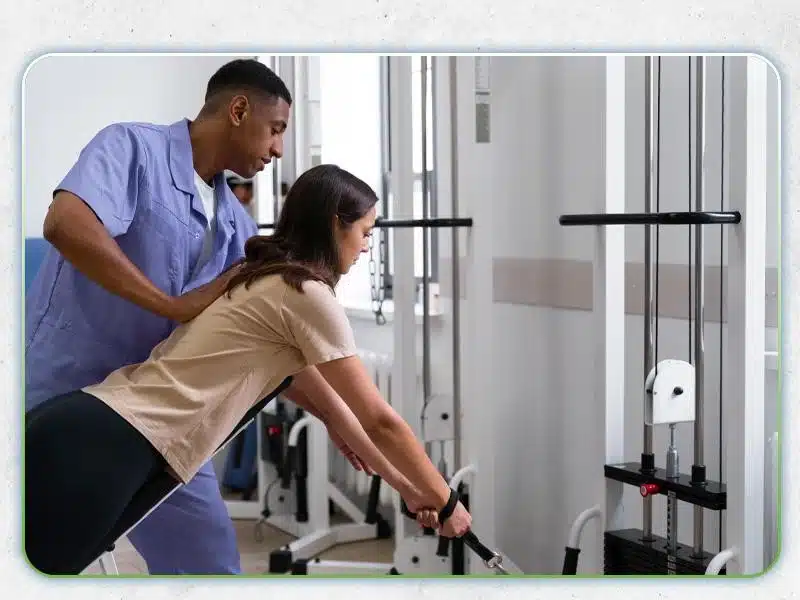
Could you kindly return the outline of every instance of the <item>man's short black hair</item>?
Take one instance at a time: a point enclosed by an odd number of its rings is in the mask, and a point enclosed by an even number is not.
[[[287,87],[280,77],[264,64],[254,59],[236,59],[219,68],[210,79],[208,83],[205,100],[209,101],[221,92],[228,91],[242,91],[253,90],[261,94],[274,99],[282,98],[287,104],[291,105],[292,101],[291,95]]]

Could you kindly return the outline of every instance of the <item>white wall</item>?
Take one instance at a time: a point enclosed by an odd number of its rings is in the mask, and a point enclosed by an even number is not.
[[[46,55],[31,65],[24,79],[23,90],[24,117],[22,134],[24,167],[23,182],[23,206],[26,237],[42,237],[42,226],[53,189],[74,163],[84,145],[104,126],[121,121],[141,121],[169,124],[183,118],[194,118],[202,105],[208,80],[217,69],[228,61],[241,57],[220,55],[198,56],[101,55]]]
[[[592,313],[495,303],[492,312],[494,340],[491,378],[501,383],[495,396],[485,399],[496,408],[496,438],[501,440],[496,453],[496,543],[526,572],[559,573],[569,527],[576,514],[600,500],[584,495],[602,475],[602,462],[597,450],[603,448],[603,433],[595,424],[602,422],[603,408],[593,401],[593,347],[601,341],[592,334]],[[605,79],[604,58],[503,58],[492,60],[492,133],[494,198],[494,256],[529,259],[564,259],[592,261],[593,237],[577,230],[565,230],[558,225],[558,215],[570,212],[589,212],[601,204],[604,193],[603,131]],[[587,531],[581,560],[587,565],[596,564],[592,531]]]

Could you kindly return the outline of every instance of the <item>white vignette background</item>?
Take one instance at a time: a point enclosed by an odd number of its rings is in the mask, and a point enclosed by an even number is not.
[[[179,598],[209,600],[223,594],[242,593],[314,600],[347,594],[350,600],[372,599],[378,593],[388,600],[410,597],[469,598],[584,599],[614,597],[694,600],[714,596],[737,600],[759,595],[784,599],[796,597],[795,565],[799,557],[794,539],[798,528],[795,509],[797,480],[790,476],[800,457],[794,423],[794,350],[790,341],[800,314],[792,310],[792,282],[800,261],[790,243],[800,219],[791,201],[798,189],[800,134],[795,113],[800,104],[800,4],[794,0],[722,0],[688,3],[666,0],[607,0],[589,3],[572,0],[486,0],[458,1],[362,0],[217,3],[209,0],[175,1],[146,7],[116,0],[79,2],[32,0],[10,3],[0,17],[0,78],[8,117],[0,125],[0,210],[10,218],[0,219],[0,270],[7,293],[0,297],[0,330],[7,332],[0,357],[0,370],[7,389],[2,405],[3,470],[9,485],[0,489],[3,597],[62,600]],[[667,580],[538,579],[422,580],[394,578],[375,580],[241,579],[47,579],[32,571],[22,556],[20,514],[20,443],[23,331],[22,319],[21,92],[23,73],[34,59],[48,52],[260,52],[311,53],[349,50],[383,52],[658,52],[755,52],[771,61],[782,79],[782,288],[783,466],[781,556],[775,568],[759,579],[680,581]],[[53,132],[52,143],[58,144],[58,132]]]

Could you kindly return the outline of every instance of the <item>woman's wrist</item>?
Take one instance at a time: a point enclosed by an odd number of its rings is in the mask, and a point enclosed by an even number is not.
[[[448,484],[443,481],[441,487],[437,490],[436,503],[434,507],[438,512],[445,508],[450,500],[452,491]]]

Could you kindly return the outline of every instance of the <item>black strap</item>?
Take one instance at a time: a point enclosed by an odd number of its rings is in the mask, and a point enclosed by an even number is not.
[[[448,501],[442,509],[438,511],[438,521],[442,526],[448,518],[452,515],[459,501],[459,495],[456,491],[451,489],[450,495]],[[401,512],[410,519],[415,520],[418,514],[411,512],[404,500],[401,497]]]
[[[438,520],[440,525],[444,525],[445,521],[452,516],[459,501],[459,494],[455,490],[451,489],[449,498],[447,502],[443,508],[438,511]]]

